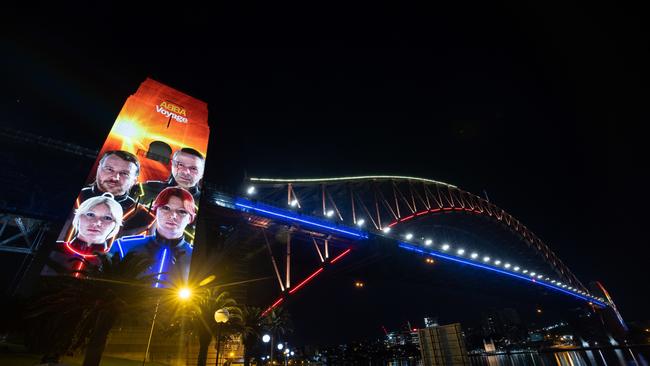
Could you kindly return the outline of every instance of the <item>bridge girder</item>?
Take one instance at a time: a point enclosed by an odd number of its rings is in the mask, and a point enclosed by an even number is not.
[[[433,180],[411,177],[385,176],[364,176],[360,177],[325,178],[319,179],[288,179],[248,178],[243,192],[264,202],[268,202],[280,206],[287,205],[302,213],[315,216],[321,216],[334,222],[354,226],[365,226],[378,233],[402,227],[406,224],[428,217],[449,213],[476,215],[485,217],[516,234],[534,254],[551,268],[562,282],[582,291],[588,290],[553,251],[535,234],[525,225],[513,216],[487,200],[449,184]],[[252,185],[255,189],[254,197],[249,190]]]

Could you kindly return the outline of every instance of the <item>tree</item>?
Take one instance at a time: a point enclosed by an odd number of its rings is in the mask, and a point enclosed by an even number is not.
[[[264,319],[264,328],[270,332],[271,338],[271,361],[273,361],[274,345],[274,339],[279,335],[284,335],[293,332],[293,325],[291,321],[290,316],[288,312],[285,308],[279,307],[268,312]]]
[[[250,366],[251,351],[260,340],[264,329],[264,317],[262,317],[262,311],[259,307],[244,306],[242,310],[242,318],[238,332],[242,335],[244,348],[244,366]]]
[[[57,276],[48,278],[51,291],[36,301],[27,316],[39,324],[39,331],[46,330],[46,336],[52,340],[48,351],[57,359],[62,355],[85,346],[84,366],[98,366],[102,356],[110,330],[122,317],[136,313],[141,315],[153,309],[156,296],[160,294],[160,289],[151,288],[153,275],[145,275],[152,263],[150,259],[130,252],[123,258],[116,256],[99,256],[100,262],[97,266],[87,264],[83,270],[70,272],[67,276]]]
[[[176,317],[168,331],[174,331],[182,328],[182,324],[188,325],[187,329],[190,334],[196,335],[199,341],[199,352],[197,356],[197,366],[206,366],[207,356],[210,343],[219,334],[219,340],[229,336],[237,332],[237,327],[235,324],[241,321],[242,313],[235,300],[231,298],[228,292],[221,292],[218,287],[211,287],[207,288],[200,288],[193,294],[193,298],[185,305],[186,310],[177,313]],[[229,321],[222,325],[217,324],[214,318],[214,313],[220,309],[224,309],[228,311],[229,315]]]

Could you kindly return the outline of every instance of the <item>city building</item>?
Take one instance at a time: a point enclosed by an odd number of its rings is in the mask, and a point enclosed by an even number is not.
[[[465,343],[460,323],[424,328],[418,330],[419,336],[421,353],[423,365],[428,366],[446,365],[451,366],[459,366],[470,365]]]
[[[438,318],[436,317],[425,317],[424,320],[425,327],[429,328],[430,327],[434,327],[439,325],[438,322]]]

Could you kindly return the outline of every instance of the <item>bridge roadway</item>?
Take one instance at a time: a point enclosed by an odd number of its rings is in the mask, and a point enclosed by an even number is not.
[[[470,253],[452,253],[443,247],[434,248],[414,241],[410,242],[388,232],[374,232],[355,227],[348,226],[318,217],[301,213],[288,209],[244,198],[219,194],[213,196],[213,203],[219,206],[245,213],[257,217],[263,217],[284,224],[345,239],[352,242],[353,246],[330,260],[323,260],[324,265],[286,292],[286,296],[292,295],[298,290],[323,271],[327,266],[335,263],[357,246],[363,245],[370,241],[379,238],[391,240],[397,247],[413,254],[471,266],[478,269],[520,280],[534,286],[540,286],[583,301],[600,308],[605,308],[609,306],[606,300],[576,288],[570,287],[558,281],[502,263],[493,261],[489,262]],[[268,310],[282,303],[285,299],[281,296]]]

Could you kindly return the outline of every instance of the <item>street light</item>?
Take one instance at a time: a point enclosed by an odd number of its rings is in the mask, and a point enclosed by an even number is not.
[[[190,298],[192,294],[192,291],[188,288],[181,288],[178,293],[178,295],[179,299],[184,300],[186,300]]]
[[[145,352],[142,365],[144,366],[148,357],[152,338],[158,311],[160,304],[160,296],[157,300],[155,309],[150,329],[149,335]],[[184,302],[190,299],[192,292],[190,288],[186,287],[181,287],[176,294],[176,295],[181,302]]]
[[[273,353],[273,345],[272,336],[268,334],[264,334],[262,337],[262,341],[265,343],[269,343],[270,341],[270,350],[271,356],[268,356],[267,359],[270,359]]]
[[[220,340],[220,323],[224,323],[228,321],[230,315],[227,309],[223,308],[216,311],[215,310],[214,317],[215,321],[217,324],[217,334],[216,357],[216,366],[219,366]]]
[[[288,358],[290,351],[287,347],[284,351],[285,365],[286,366],[288,365]]]
[[[214,318],[217,323],[224,323],[228,321],[230,315],[227,309],[223,308],[216,311],[215,310]]]

